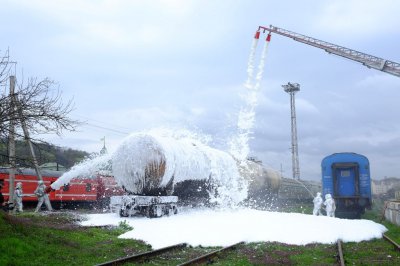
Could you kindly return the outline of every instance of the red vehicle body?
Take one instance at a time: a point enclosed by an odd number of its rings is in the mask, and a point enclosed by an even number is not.
[[[111,196],[123,194],[123,189],[118,186],[113,176],[107,175],[97,175],[94,177],[87,178],[81,177],[73,178],[68,185],[66,184],[57,190],[53,190],[48,194],[50,201],[56,205],[60,204],[77,203],[83,203],[104,205],[108,203]],[[37,202],[37,198],[34,194],[34,192],[37,187],[38,178],[34,169],[18,169],[15,175],[15,183],[20,182],[22,183],[23,195],[23,202],[27,203],[32,202]],[[9,198],[9,168],[0,168],[0,182],[4,184],[1,190],[6,202]],[[64,172],[60,171],[42,170],[41,173],[43,178],[44,184],[48,187],[60,177]]]

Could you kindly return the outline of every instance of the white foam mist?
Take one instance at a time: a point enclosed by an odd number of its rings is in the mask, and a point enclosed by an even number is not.
[[[253,81],[254,71],[254,65],[256,50],[258,43],[258,41],[259,39],[254,38],[251,46],[250,53],[248,60],[247,69],[247,79],[245,83],[245,87],[251,89]]]
[[[55,182],[51,184],[51,188],[57,190],[62,186],[69,183],[71,179],[76,178],[95,178],[97,173],[109,165],[111,158],[111,154],[105,154],[101,155],[95,157],[89,158],[80,163],[77,164],[58,178]]]
[[[164,188],[168,186],[175,186],[177,183],[189,180],[200,180],[210,183],[213,189],[209,191],[211,200],[222,205],[233,205],[238,203],[247,197],[247,184],[244,179],[240,176],[235,159],[228,153],[218,150],[212,148],[198,140],[188,136],[177,138],[170,135],[166,136],[160,132],[153,132],[149,133],[136,133],[126,138],[116,150],[113,156],[113,172],[116,179],[121,186],[134,193],[141,194],[147,191],[156,188]],[[152,171],[152,176],[148,175],[149,171]]]
[[[255,109],[258,104],[258,97],[264,70],[266,56],[268,51],[269,41],[266,41],[262,51],[260,60],[257,69],[257,73],[254,81],[254,65],[257,42],[258,39],[254,39],[250,53],[247,70],[248,76],[244,86],[246,89],[246,93],[242,97],[244,101],[244,105],[239,112],[237,126],[237,134],[230,140],[230,153],[236,158],[241,161],[245,161],[249,155],[250,150],[249,146],[249,142],[255,122]]]

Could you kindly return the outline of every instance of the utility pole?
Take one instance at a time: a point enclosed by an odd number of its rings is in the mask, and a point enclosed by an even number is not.
[[[293,179],[300,179],[299,159],[298,154],[297,132],[296,118],[295,105],[295,93],[300,90],[300,85],[297,83],[290,83],[290,82],[286,85],[282,85],[282,88],[283,86],[285,92],[286,92],[290,95],[291,115],[291,141],[292,163],[292,169]]]
[[[30,149],[30,151],[35,170],[36,173],[39,181],[43,181],[43,180],[39,166],[38,162],[37,161],[34,149],[29,133],[24,116],[23,115],[23,111],[17,96],[16,95],[13,89],[13,92],[11,100],[13,108],[12,110],[15,110],[15,107],[18,112],[18,114],[24,134],[25,141],[27,142]],[[13,81],[14,87],[12,88],[15,88],[15,78],[13,75]],[[14,159],[15,157],[15,147],[14,149]],[[14,123],[13,118],[11,122],[12,123]],[[14,168],[13,172],[14,171],[15,171],[15,166]],[[14,188],[14,183],[12,187]],[[15,146],[15,141],[14,144]],[[15,176],[15,172],[14,173]]]
[[[17,104],[18,112],[20,120],[24,134],[25,139],[29,146],[34,166],[38,179],[38,180],[43,181],[43,179],[40,170],[39,165],[37,161],[34,149],[32,142],[30,138],[29,132],[23,115],[22,109],[18,100],[15,96],[14,99],[14,100]]]
[[[9,149],[9,161],[10,165],[9,174],[9,203],[13,203],[14,202],[14,198],[15,176],[16,168],[15,145],[15,124],[14,126],[15,120],[15,104],[14,100],[15,86],[15,76],[10,76],[10,97],[11,101],[10,116],[9,141],[8,139]]]

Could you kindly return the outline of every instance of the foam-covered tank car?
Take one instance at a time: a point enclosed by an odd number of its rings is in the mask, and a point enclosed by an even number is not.
[[[122,205],[123,217],[139,212],[146,215],[159,216],[154,214],[171,213],[171,206],[175,206],[175,202],[163,202],[154,207],[150,203],[158,197],[165,197],[178,196],[180,204],[191,203],[189,204],[217,203],[227,199],[230,203],[249,202],[252,206],[267,207],[277,199],[296,200],[311,200],[315,191],[314,184],[301,181],[284,179],[278,171],[266,168],[258,160],[238,160],[228,153],[194,142],[145,134],[136,134],[125,140],[116,151],[113,158],[113,170],[116,180],[130,194]],[[135,205],[139,196],[141,200],[150,197],[149,204]],[[151,210],[156,207],[159,210]]]
[[[214,202],[233,202],[238,203],[244,200],[247,195],[257,201],[267,195],[277,195],[281,181],[280,173],[271,169],[266,169],[260,164],[251,160],[239,161],[228,153],[197,143],[181,139],[176,139],[145,134],[138,134],[126,139],[115,153],[113,159],[113,172],[117,181],[131,196],[133,202],[133,198],[138,196],[161,197],[178,196],[181,203],[187,202],[196,203],[207,201]],[[148,214],[147,209],[152,207],[143,206],[139,208],[132,204],[123,203],[130,209],[123,214],[132,213],[132,208]],[[157,213],[169,213],[170,208],[164,203],[158,205],[161,210]],[[150,214],[156,212],[150,211]]]

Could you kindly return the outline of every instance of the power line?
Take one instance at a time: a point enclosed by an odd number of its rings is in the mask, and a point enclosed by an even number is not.
[[[93,127],[102,129],[114,132],[120,134],[125,135],[129,135],[130,133],[117,130],[101,126],[96,125],[89,123],[85,123],[85,125]]]
[[[125,127],[124,127],[117,125],[111,123],[98,120],[91,118],[90,118],[86,116],[75,114],[73,115],[79,117],[86,119],[87,120],[88,120],[96,122],[103,124],[108,124],[110,126],[115,127],[126,130],[130,131],[132,129]]]

